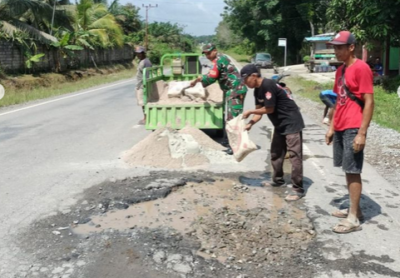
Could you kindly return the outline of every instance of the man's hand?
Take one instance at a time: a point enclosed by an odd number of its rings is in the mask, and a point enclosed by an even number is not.
[[[193,87],[197,84],[197,83],[198,82],[196,78],[195,80],[191,81],[190,86]]]
[[[354,153],[357,153],[363,150],[365,146],[366,140],[366,136],[358,133],[353,142],[353,147]]]
[[[246,119],[252,114],[251,111],[245,111],[244,113],[243,111],[242,118],[245,119]]]
[[[248,123],[245,128],[246,131],[250,131],[251,127],[252,129],[253,124],[249,123]]]
[[[195,80],[191,81],[190,86],[193,87],[199,82],[200,82],[201,78],[202,77],[197,77]]]
[[[327,145],[330,145],[332,143],[334,134],[334,130],[328,130],[328,131],[325,136],[325,140]]]

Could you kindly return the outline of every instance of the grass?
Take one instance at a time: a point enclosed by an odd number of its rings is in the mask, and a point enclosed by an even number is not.
[[[378,124],[384,127],[390,128],[400,132],[400,99],[396,93],[389,93],[380,86],[375,86],[374,89],[375,109],[374,110],[373,121]],[[287,84],[291,87],[293,91],[297,91],[297,94],[301,96],[312,100],[316,102],[320,103],[319,95],[320,91],[334,88],[333,87],[333,83],[321,84],[313,81],[309,81],[302,78],[289,78]]]
[[[251,57],[252,56],[248,55],[238,54],[231,49],[229,49],[222,51],[222,52],[230,56],[238,62],[245,63],[250,63]]]
[[[86,77],[75,81],[66,81],[66,76],[59,74],[45,74],[40,77],[35,77],[31,75],[26,75],[10,78],[3,82],[0,80],[5,89],[5,96],[0,101],[0,107],[3,107],[27,102],[70,93],[96,86],[113,82],[134,77],[135,73],[135,69],[130,69],[120,66],[113,66],[113,72]]]

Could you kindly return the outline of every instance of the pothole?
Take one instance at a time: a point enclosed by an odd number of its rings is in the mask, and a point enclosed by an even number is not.
[[[307,245],[314,235],[313,228],[304,211],[286,202],[280,197],[269,189],[261,187],[249,187],[235,180],[218,178],[213,182],[204,183],[188,182],[185,186],[174,187],[171,193],[165,198],[134,204],[123,210],[112,210],[100,215],[92,217],[90,222],[78,225],[73,229],[74,233],[85,235],[111,230],[126,231],[145,228],[153,229],[170,228],[183,235],[201,241],[201,247],[197,254],[207,259],[216,259],[222,263],[234,262],[239,264],[249,262],[262,263],[266,261],[272,261],[290,256],[294,251]],[[242,177],[241,181],[250,184],[258,184],[250,178]]]
[[[56,274],[60,277],[105,277],[109,274],[113,277],[130,278],[134,272],[137,277],[159,278],[244,277],[264,277],[267,272],[269,277],[288,277],[298,272],[300,277],[313,277],[312,273],[322,260],[313,248],[315,232],[306,214],[303,202],[287,203],[282,200],[289,188],[274,188],[260,187],[261,181],[269,177],[264,173],[245,173],[215,174],[207,172],[188,173],[180,172],[154,171],[150,175],[128,178],[120,180],[112,179],[87,189],[77,203],[66,211],[41,219],[16,237],[19,247],[32,256],[32,263],[23,266],[16,277],[35,277],[52,278]],[[305,264],[313,251],[313,265]]]

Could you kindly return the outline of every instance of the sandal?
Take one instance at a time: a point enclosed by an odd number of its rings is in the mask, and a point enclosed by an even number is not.
[[[331,213],[332,216],[339,218],[347,218],[348,216],[348,209],[341,209],[343,210],[338,210]],[[361,214],[362,215],[358,216],[359,221],[363,221],[364,220],[364,216]]]
[[[340,234],[345,234],[353,232],[362,230],[362,227],[358,224],[354,223],[347,219],[343,219],[331,230],[334,232]]]
[[[305,193],[296,191],[294,190],[292,190],[285,198],[284,200],[290,202],[294,201],[298,201],[299,200],[305,196]]]

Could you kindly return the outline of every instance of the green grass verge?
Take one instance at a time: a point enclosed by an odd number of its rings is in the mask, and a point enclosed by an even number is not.
[[[373,121],[378,124],[384,127],[390,128],[400,132],[400,99],[396,93],[389,93],[384,90],[381,86],[375,86],[374,89],[375,109],[374,110]],[[333,83],[321,84],[313,81],[309,81],[302,78],[290,78],[287,83],[296,93],[301,96],[312,100],[316,102],[320,102],[319,95],[320,91],[334,88],[333,87]]]
[[[74,81],[62,82],[64,79],[61,75],[53,74],[44,75],[44,85],[33,85],[33,87],[27,86],[12,86],[10,82],[7,83],[10,85],[4,84],[5,90],[5,95],[0,101],[0,107],[3,107],[27,102],[74,92],[92,87],[117,81],[134,77],[135,73],[135,69],[122,69],[122,70],[112,73],[97,75],[88,77]],[[18,77],[18,79],[33,79],[33,76],[24,76],[22,77]]]
[[[230,56],[238,62],[243,63],[250,63],[251,57],[252,56],[248,55],[238,54],[231,49],[227,49],[229,50],[223,50],[222,52]]]

